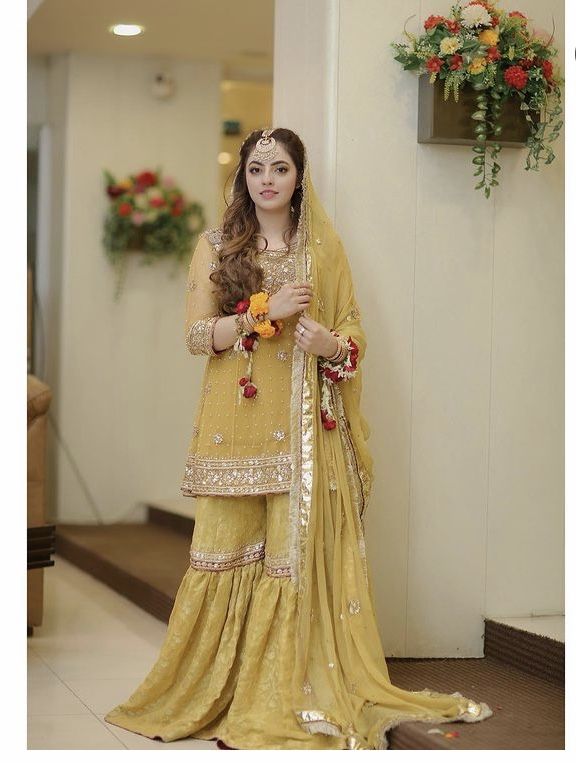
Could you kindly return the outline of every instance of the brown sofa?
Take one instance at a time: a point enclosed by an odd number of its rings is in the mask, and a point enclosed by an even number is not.
[[[46,469],[46,447],[47,413],[52,397],[50,387],[34,376],[29,374],[27,384],[27,527],[36,527],[46,525],[46,498],[45,491]],[[43,618],[43,597],[44,568],[28,569],[27,590],[27,615],[28,635],[32,634],[33,626],[41,626]]]

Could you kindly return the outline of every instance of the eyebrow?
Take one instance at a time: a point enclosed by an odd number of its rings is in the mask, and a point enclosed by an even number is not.
[[[272,162],[271,165],[272,166],[279,164],[288,164],[288,162],[284,160],[277,160],[279,161]],[[251,160],[248,164],[257,164],[264,167],[263,163],[255,160]]]

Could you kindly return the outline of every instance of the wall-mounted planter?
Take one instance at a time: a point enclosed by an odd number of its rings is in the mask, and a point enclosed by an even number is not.
[[[431,84],[427,76],[419,76],[418,138],[418,143],[433,143],[457,145],[474,145],[475,141],[474,127],[478,124],[470,117],[477,110],[476,99],[477,92],[468,83],[459,92],[459,101],[455,102],[451,92],[448,100],[444,100],[444,81],[438,80]],[[486,144],[497,143],[504,147],[523,148],[531,132],[524,114],[529,113],[535,122],[539,122],[540,116],[537,112],[524,112],[520,108],[520,101],[516,98],[510,98],[503,102],[499,123],[503,129],[497,140],[487,139]]]

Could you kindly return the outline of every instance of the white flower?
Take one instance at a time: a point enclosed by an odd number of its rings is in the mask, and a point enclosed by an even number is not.
[[[141,193],[134,196],[134,200],[137,208],[141,210],[146,210],[149,206],[148,198],[145,193]]]
[[[462,11],[462,16],[461,21],[463,26],[470,28],[481,26],[491,26],[491,17],[487,10],[482,5],[474,4],[465,7]]]
[[[154,209],[149,211],[145,213],[144,218],[146,222],[150,222],[151,223],[156,221],[159,215],[158,211]]]
[[[450,37],[449,36],[442,39],[440,43],[440,52],[444,55],[454,54],[460,48],[461,42],[458,37],[454,36]]]
[[[163,194],[161,190],[156,186],[152,186],[147,189],[147,195],[149,199],[161,197],[159,198],[163,198]]]

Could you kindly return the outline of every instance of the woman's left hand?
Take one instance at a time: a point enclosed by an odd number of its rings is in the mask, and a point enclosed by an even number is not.
[[[296,344],[303,350],[307,352],[318,356],[329,357],[335,353],[337,346],[337,339],[331,334],[329,330],[319,323],[307,316],[301,314],[294,333]]]

